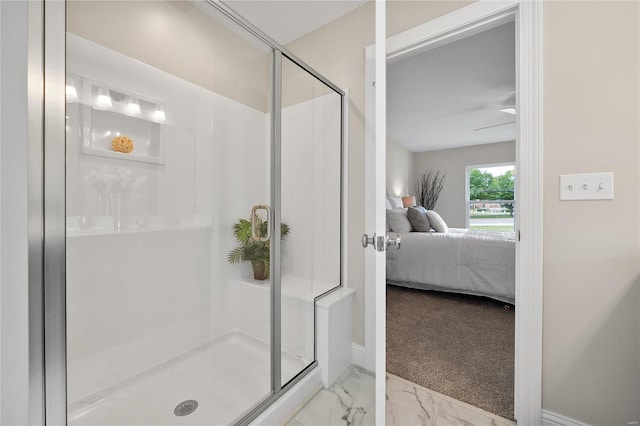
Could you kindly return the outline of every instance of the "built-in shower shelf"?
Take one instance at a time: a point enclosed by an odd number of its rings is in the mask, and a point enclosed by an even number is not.
[[[281,280],[281,295],[290,299],[296,299],[305,302],[314,302],[315,298],[336,287],[338,284],[321,281],[308,279],[290,275],[284,275]],[[261,281],[247,279],[242,280],[235,280],[238,285],[247,285],[261,288],[269,292],[270,284],[269,280]]]
[[[132,161],[162,165],[166,164],[162,158],[132,153],[124,154],[126,153],[115,152],[111,150],[100,148],[89,147],[85,145],[82,152],[87,155],[97,156],[121,160]]]
[[[153,233],[162,232],[171,232],[183,230],[202,229],[210,229],[210,224],[205,222],[194,222],[171,224],[151,224],[144,227],[137,227],[134,225],[128,228],[125,228],[119,231],[114,230],[112,226],[105,224],[105,219],[111,220],[112,218],[102,217],[97,220],[98,224],[86,229],[82,229],[78,227],[78,218],[68,218],[67,223],[66,234],[67,238],[77,238],[120,235]]]

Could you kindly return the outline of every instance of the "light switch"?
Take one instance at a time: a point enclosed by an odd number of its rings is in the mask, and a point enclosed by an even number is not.
[[[614,196],[613,180],[614,180],[613,172],[606,172],[604,173],[576,174],[560,176],[560,200],[611,200]]]

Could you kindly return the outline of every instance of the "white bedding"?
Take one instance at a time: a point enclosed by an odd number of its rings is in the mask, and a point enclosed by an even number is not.
[[[387,283],[413,288],[446,291],[483,296],[510,303],[515,303],[515,233],[450,228],[448,233],[420,233],[416,232],[401,234],[401,249],[397,250],[391,246],[387,252]]]

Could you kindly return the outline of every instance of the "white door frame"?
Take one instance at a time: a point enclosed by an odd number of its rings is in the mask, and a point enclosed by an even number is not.
[[[480,32],[511,20],[516,21],[516,89],[517,93],[516,108],[518,112],[516,127],[516,162],[519,172],[519,179],[516,185],[518,214],[516,220],[518,239],[516,246],[516,307],[515,380],[515,416],[520,424],[531,425],[541,424],[542,376],[543,213],[543,125],[542,2],[533,0],[480,1],[476,2],[387,39],[387,61],[398,60]],[[369,181],[369,177],[376,174],[374,163],[380,164],[379,156],[384,154],[384,149],[376,148],[374,126],[376,130],[385,128],[371,121],[375,116],[375,91],[370,89],[375,77],[375,46],[369,46],[366,51],[366,167],[367,185],[365,210],[375,212],[367,216],[366,230],[374,230],[384,214],[384,209],[374,207],[383,205],[383,194]],[[384,342],[384,330],[373,330],[370,324],[385,323],[385,303],[372,297],[366,297],[365,304],[365,359],[384,358],[384,348],[375,353],[375,340]],[[369,287],[377,280],[366,279],[367,293],[384,294],[384,290]],[[370,264],[367,264],[367,273],[371,274]],[[385,404],[383,399],[376,404]]]

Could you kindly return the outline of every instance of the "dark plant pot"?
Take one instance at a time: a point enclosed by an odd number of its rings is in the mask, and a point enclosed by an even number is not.
[[[251,261],[254,277],[255,280],[267,280],[269,277],[269,270],[265,265],[263,262],[257,261]]]

